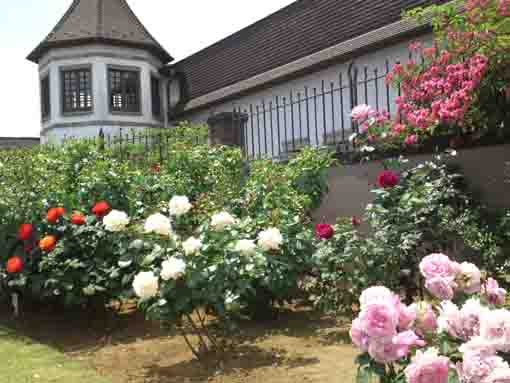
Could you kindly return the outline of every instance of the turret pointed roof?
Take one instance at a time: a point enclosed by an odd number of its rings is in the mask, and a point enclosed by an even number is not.
[[[52,48],[59,47],[66,47],[94,43],[105,43],[115,45],[138,47],[149,50],[166,64],[174,59],[170,55],[147,30],[131,9],[125,0],[74,0],[70,7],[52,31],[29,55],[27,59],[37,63],[45,52]]]

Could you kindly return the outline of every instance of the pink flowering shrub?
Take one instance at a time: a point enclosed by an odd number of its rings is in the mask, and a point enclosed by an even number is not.
[[[458,135],[469,134],[474,139],[491,132],[504,132],[510,126],[509,97],[510,72],[508,68],[510,61],[510,0],[466,0],[463,14],[458,12],[453,4],[430,7],[424,10],[413,11],[412,16],[418,18],[429,12],[434,14],[435,39],[432,47],[424,47],[419,43],[410,44],[410,49],[415,55],[424,59],[395,65],[385,80],[401,90],[401,95],[395,99],[397,110],[393,119],[385,113],[379,113],[366,105],[357,106],[352,113],[353,120],[359,127],[356,142],[380,146],[402,144],[406,146],[416,145],[435,135]]]
[[[510,366],[507,361],[510,348],[510,311],[504,308],[507,292],[498,286],[498,282],[491,278],[484,280],[480,271],[476,266],[468,263],[458,264],[443,254],[431,254],[420,261],[419,270],[428,292],[422,300],[409,306],[403,304],[400,297],[385,287],[379,286],[369,288],[362,293],[359,300],[360,314],[353,322],[350,333],[353,344],[364,353],[357,359],[359,366],[359,381],[365,381],[372,375],[377,375],[382,383],[446,383],[451,382],[474,383],[510,383]]]

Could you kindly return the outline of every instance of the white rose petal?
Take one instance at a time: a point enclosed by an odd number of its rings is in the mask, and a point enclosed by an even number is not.
[[[166,281],[168,281],[172,279],[176,280],[183,276],[186,270],[186,263],[182,260],[176,257],[172,257],[162,263],[161,278]]]
[[[197,254],[200,250],[202,246],[202,242],[198,239],[194,237],[190,237],[189,239],[182,243],[183,250],[186,255],[193,255]]]
[[[192,209],[192,205],[189,200],[186,196],[176,196],[171,199],[171,200],[169,204],[169,211],[172,216],[176,216],[178,217],[186,214]]]
[[[103,218],[103,224],[108,231],[115,232],[119,232],[124,230],[129,225],[130,221],[129,217],[125,212],[114,210],[112,210],[108,215]]]
[[[279,250],[280,247],[283,243],[283,238],[279,229],[275,228],[270,228],[260,233],[259,232],[258,241],[258,245],[265,251],[275,250]]]
[[[235,246],[235,250],[243,255],[248,256],[255,254],[256,249],[256,245],[254,241],[252,240],[248,240],[244,239],[238,241]]]
[[[159,283],[158,279],[153,272],[140,272],[134,279],[133,284],[133,288],[137,296],[143,300],[146,300],[152,298],[157,295],[159,288]]]
[[[149,216],[145,223],[145,233],[155,233],[164,236],[168,236],[172,233],[172,229],[171,222],[169,218],[159,213]]]
[[[235,224],[236,221],[234,217],[227,212],[222,212],[212,216],[211,221],[211,226],[216,230],[220,231],[224,230],[227,226]]]

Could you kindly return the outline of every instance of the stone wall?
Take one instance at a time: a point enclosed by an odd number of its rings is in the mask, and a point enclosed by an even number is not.
[[[0,137],[0,150],[9,148],[30,147],[35,146],[40,144],[40,138],[22,138],[4,137]]]
[[[492,209],[510,209],[510,149],[510,145],[481,147],[472,149],[459,150],[457,156],[452,161],[460,166],[469,183],[471,190],[481,197],[484,202]],[[334,223],[338,217],[362,216],[366,206],[373,198],[371,191],[375,186],[377,175],[383,168],[381,162],[369,162],[371,163],[340,166],[331,168],[329,172],[329,185],[330,189],[320,208],[314,213],[314,220]],[[411,157],[407,166],[411,167],[421,162],[431,159],[433,155],[420,155]]]

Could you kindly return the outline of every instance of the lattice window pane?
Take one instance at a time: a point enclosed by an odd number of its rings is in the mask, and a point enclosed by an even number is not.
[[[160,81],[159,79],[155,77],[151,77],[151,93],[152,111],[154,116],[159,118],[161,115],[161,104],[160,85]]]
[[[110,97],[110,106],[112,111],[119,112],[139,113],[141,109],[140,96],[140,75],[138,71],[111,69],[109,71]]]
[[[50,98],[50,86],[49,75],[42,79],[41,82],[41,115],[43,119],[48,118],[50,115],[50,109],[51,105]]]
[[[91,111],[93,104],[91,76],[91,71],[87,67],[82,69],[78,69],[66,70],[62,72],[62,82],[63,112],[66,113]]]

